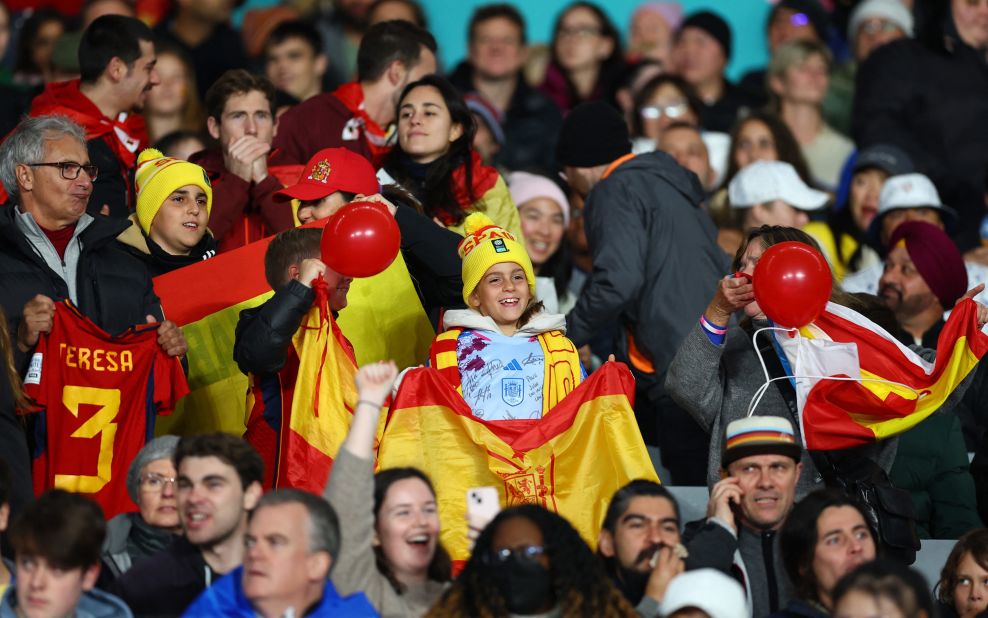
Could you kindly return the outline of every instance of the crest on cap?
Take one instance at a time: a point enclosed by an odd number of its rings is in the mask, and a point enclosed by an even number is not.
[[[309,180],[320,182],[324,184],[327,182],[332,171],[332,167],[327,159],[322,159],[313,167],[308,177]]]

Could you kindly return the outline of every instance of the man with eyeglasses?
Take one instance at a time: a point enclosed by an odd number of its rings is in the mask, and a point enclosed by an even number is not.
[[[133,326],[162,320],[163,314],[145,265],[115,241],[117,236],[130,225],[128,220],[89,215],[86,211],[96,172],[87,151],[85,134],[80,126],[62,116],[41,116],[22,121],[0,146],[0,180],[10,199],[6,208],[0,208],[0,300],[12,338],[14,370],[25,376],[41,334],[52,331],[56,302],[68,298],[83,315],[109,334],[120,334]],[[30,485],[29,458],[24,435],[9,399],[0,400],[0,454],[11,467],[16,486]],[[184,356],[187,346],[181,331],[174,323],[165,320],[158,329],[157,340],[163,351],[173,357]]]
[[[119,514],[107,523],[107,535],[102,550],[103,568],[100,575],[99,586],[104,589],[110,582],[129,570],[132,566],[158,551],[169,546],[181,530],[176,497],[176,472],[172,457],[180,438],[170,435],[165,435],[154,439],[141,449],[130,465],[127,476],[127,490],[139,510],[135,512]]]
[[[791,423],[785,418],[770,416],[753,416],[729,422],[724,436],[721,460],[723,478],[711,488],[706,519],[687,524],[683,537],[689,549],[691,563],[720,570],[739,579],[745,589],[752,617],[767,616],[779,611],[793,598],[793,587],[784,569],[778,541],[778,533],[795,504],[796,486],[802,471],[801,459],[803,450],[797,439]]]
[[[474,93],[500,113],[506,142],[494,159],[495,163],[513,170],[534,168],[551,169],[555,167],[554,149],[562,120],[561,112],[548,97],[525,82],[521,73],[527,56],[525,22],[518,10],[509,4],[492,4],[476,8],[469,25],[468,59],[461,63],[450,76],[450,80],[463,94]]]
[[[32,103],[30,116],[59,115],[69,117],[84,128],[92,165],[99,168],[100,174],[90,174],[93,186],[88,208],[90,214],[126,218],[134,206],[135,197],[133,175],[138,155],[147,145],[148,138],[142,114],[149,91],[160,82],[156,67],[154,40],[151,30],[138,19],[121,15],[105,15],[94,20],[83,33],[79,45],[80,79],[50,83]]]

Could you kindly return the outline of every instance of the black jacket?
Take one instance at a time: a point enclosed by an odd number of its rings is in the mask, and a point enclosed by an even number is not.
[[[462,263],[456,250],[462,237],[458,234],[438,225],[427,217],[418,213],[412,208],[399,203],[395,216],[401,235],[401,251],[426,313],[435,327],[440,309],[451,309],[464,308],[462,296]]]
[[[536,170],[551,171],[556,168],[555,151],[558,134],[562,125],[562,114],[558,107],[543,93],[529,86],[519,73],[515,91],[503,116],[502,123],[506,142],[495,158],[494,164],[509,170]],[[464,94],[475,92],[472,81],[473,69],[469,62],[463,61],[450,76],[451,83]]]
[[[109,216],[116,219],[126,219],[131,212],[131,204],[134,190],[134,169],[124,169],[120,161],[106,140],[116,138],[112,135],[87,140],[87,148],[92,163],[97,165],[99,171],[87,207],[87,212],[95,217],[100,216],[104,205],[108,207]]]
[[[296,280],[292,280],[261,305],[241,311],[236,328],[233,355],[235,362],[244,374],[272,374],[280,371],[286,362],[288,349],[292,339],[315,298],[315,291]]]
[[[716,243],[716,230],[707,213],[700,208],[703,192],[695,174],[684,169],[664,152],[641,154],[622,164],[592,189],[586,204],[586,232],[593,258],[593,271],[578,301],[567,317],[567,335],[578,347],[587,343],[596,331],[615,321],[634,335],[636,346],[655,366],[658,385],[665,381],[665,373],[683,338],[694,325],[714,294],[718,280],[728,272],[728,260]],[[621,333],[617,348],[624,359],[628,358],[627,333]]]
[[[711,104],[702,103],[700,111],[700,123],[703,128],[709,131],[729,133],[737,122],[738,117],[742,115],[746,110],[755,108],[758,104],[757,100],[753,98],[741,88],[725,79],[723,92],[721,98]]]
[[[963,251],[977,245],[979,224],[986,211],[983,200],[985,171],[988,166],[988,66],[984,52],[978,52],[961,41],[949,16],[944,16],[917,39],[904,39],[879,47],[859,68],[856,79],[852,134],[860,149],[879,143],[894,144],[907,152],[920,172],[929,176],[936,184],[943,202],[959,211],[961,220],[955,237]]]
[[[223,575],[212,571],[198,549],[183,537],[178,537],[169,547],[144,559],[114,581],[107,591],[119,597],[129,606],[136,617],[180,616],[184,611],[207,587],[207,579],[214,581]]]
[[[195,70],[196,83],[200,100],[205,100],[206,92],[227,70],[248,68],[248,61],[240,33],[227,22],[215,25],[209,35],[195,47],[191,47],[175,34],[175,19],[173,14],[160,21],[153,31],[156,39],[180,49],[186,54]]]
[[[155,277],[216,256],[218,244],[211,233],[207,232],[196,246],[192,248],[189,255],[171,255],[153,240],[142,232],[138,226],[134,216],[131,216],[132,226],[118,237],[118,241],[133,255],[145,263],[151,276]]]
[[[121,333],[133,325],[145,323],[147,314],[162,320],[162,312],[146,266],[114,239],[130,225],[129,221],[97,216],[78,237],[81,249],[77,273],[77,305],[81,312],[110,334]],[[57,301],[68,298],[67,283],[44,262],[15,223],[16,206],[0,207],[0,302],[7,314],[10,331],[14,336],[19,326],[24,305],[36,295],[43,294]],[[22,371],[27,356],[15,352],[15,361]]]

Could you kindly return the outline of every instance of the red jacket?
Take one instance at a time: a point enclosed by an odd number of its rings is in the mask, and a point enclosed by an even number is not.
[[[115,119],[108,118],[80,89],[80,80],[49,83],[42,92],[33,100],[30,112],[31,117],[46,115],[63,115],[81,125],[85,131],[92,162],[99,167],[100,173],[95,183],[89,206],[89,213],[98,214],[104,204],[108,206],[111,216],[124,218],[130,213],[135,201],[135,193],[132,174],[135,169],[138,155],[149,143],[143,116],[136,113],[130,113]]]
[[[227,251],[294,227],[294,220],[290,201],[275,201],[274,193],[285,185],[279,178],[290,177],[292,182],[301,170],[301,166],[286,166],[282,155],[275,149],[269,159],[269,174],[260,184],[248,183],[225,168],[222,151],[217,147],[198,152],[191,156],[190,161],[203,167],[209,177],[213,191],[212,207],[208,225],[218,243],[218,252]]]
[[[363,156],[379,167],[381,162],[375,158],[362,130],[354,126],[353,120],[357,117],[334,93],[322,93],[295,106],[282,115],[279,120],[277,133],[273,145],[282,152],[288,162],[305,164],[315,153],[324,148],[343,147]]]

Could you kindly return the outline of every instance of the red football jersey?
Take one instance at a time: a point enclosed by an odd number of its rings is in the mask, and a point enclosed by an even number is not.
[[[88,495],[102,506],[107,520],[119,513],[136,510],[126,488],[128,467],[140,449],[153,437],[155,415],[170,413],[179,399],[188,393],[188,387],[179,359],[167,355],[157,343],[157,324],[135,326],[118,336],[111,336],[93,323],[68,301],[57,302],[51,332],[41,336],[24,382],[26,391],[41,409],[37,424],[33,471],[35,492],[39,494],[48,489],[57,488]]]

